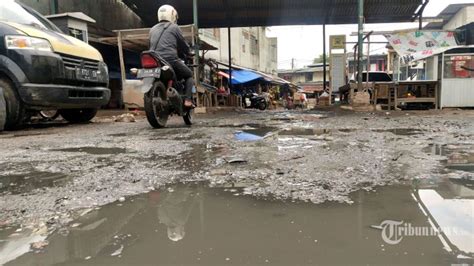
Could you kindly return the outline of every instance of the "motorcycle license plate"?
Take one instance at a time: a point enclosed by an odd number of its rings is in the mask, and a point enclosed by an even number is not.
[[[137,74],[137,78],[141,79],[142,78],[147,78],[151,77],[156,78],[160,78],[161,70],[160,68],[155,68],[151,69],[139,69]]]

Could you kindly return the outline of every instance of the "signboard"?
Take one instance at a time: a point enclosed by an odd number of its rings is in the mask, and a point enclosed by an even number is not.
[[[331,69],[330,73],[331,79],[331,86],[332,92],[339,92],[339,88],[345,85],[346,83],[345,77],[346,75],[346,59],[345,54],[332,54],[330,58],[331,64]]]
[[[345,49],[346,47],[346,35],[331,35],[330,38],[330,50],[337,49]]]
[[[391,45],[401,58],[403,63],[407,64],[411,62],[427,58],[434,55],[441,53],[458,46],[453,31],[415,31],[403,31],[391,34],[386,34],[384,35],[388,40]]]

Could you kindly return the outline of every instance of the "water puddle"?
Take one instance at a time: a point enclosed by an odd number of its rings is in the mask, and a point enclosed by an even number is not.
[[[396,186],[379,188],[376,192],[355,192],[351,196],[355,204],[324,203],[319,205],[258,199],[243,195],[243,188],[230,185],[210,188],[205,184],[183,184],[172,186],[118,202],[90,212],[73,222],[65,234],[56,233],[46,238],[49,243],[40,254],[29,252],[15,258],[6,254],[13,244],[22,247],[21,243],[14,243],[0,230],[0,258],[12,258],[8,265],[94,264],[118,264],[133,265],[150,264],[175,265],[222,265],[226,264],[249,265],[275,264],[284,265],[319,264],[340,264],[344,265],[363,264],[386,264],[395,261],[400,264],[425,265],[460,263],[472,263],[474,229],[472,225],[474,200],[456,194],[456,200],[440,191],[437,186],[426,187]],[[460,233],[454,237],[450,235],[402,236],[397,244],[389,244],[384,237],[386,221],[405,221],[403,226],[457,228]]]
[[[271,135],[271,133],[275,131],[276,129],[277,128],[269,127],[258,127],[256,128],[244,129],[244,130],[234,133],[234,136],[236,140],[241,141],[258,141],[263,139]]]
[[[423,150],[427,153],[439,156],[443,156],[447,158],[447,159],[441,161],[447,169],[453,170],[457,170],[467,172],[474,173],[474,144],[457,144],[447,145],[433,144],[429,146]]]
[[[16,194],[20,194],[29,192],[39,188],[54,187],[62,186],[71,181],[70,177],[61,173],[56,173],[35,171],[25,173],[12,175],[0,175],[0,194],[7,193]]]
[[[113,148],[93,147],[79,147],[75,148],[71,148],[57,149],[52,151],[71,152],[82,153],[86,153],[94,155],[101,155],[120,154],[125,153],[128,151],[124,148]]]
[[[395,128],[393,129],[375,129],[372,131],[382,133],[387,132],[394,133],[392,134],[403,136],[410,136],[422,134],[424,132],[418,129],[408,128]]]

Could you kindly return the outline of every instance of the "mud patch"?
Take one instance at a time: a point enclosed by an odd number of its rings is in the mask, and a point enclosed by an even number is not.
[[[409,128],[394,128],[392,129],[376,129],[372,130],[372,131],[380,133],[388,132],[392,133],[396,135],[405,136],[411,136],[416,135],[423,134],[423,131],[419,129]]]
[[[0,194],[6,194],[4,193],[15,194],[19,194],[26,193],[32,191],[36,189],[48,187],[57,187],[62,186],[71,181],[73,179],[66,175],[59,173],[43,172],[37,171],[22,174],[14,175],[0,175]]]
[[[126,153],[128,149],[122,148],[113,148],[93,147],[79,147],[75,148],[71,148],[57,149],[53,150],[54,151],[66,152],[77,153],[85,153],[95,155],[104,155],[119,154]]]

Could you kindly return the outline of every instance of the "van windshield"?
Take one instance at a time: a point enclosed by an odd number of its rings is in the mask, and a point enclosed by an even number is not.
[[[1,0],[8,3],[0,5],[0,21],[12,22],[20,24],[28,25],[43,29],[53,30],[54,32],[59,30],[55,27],[44,18],[39,15],[32,10],[23,6],[19,4],[13,0]]]

